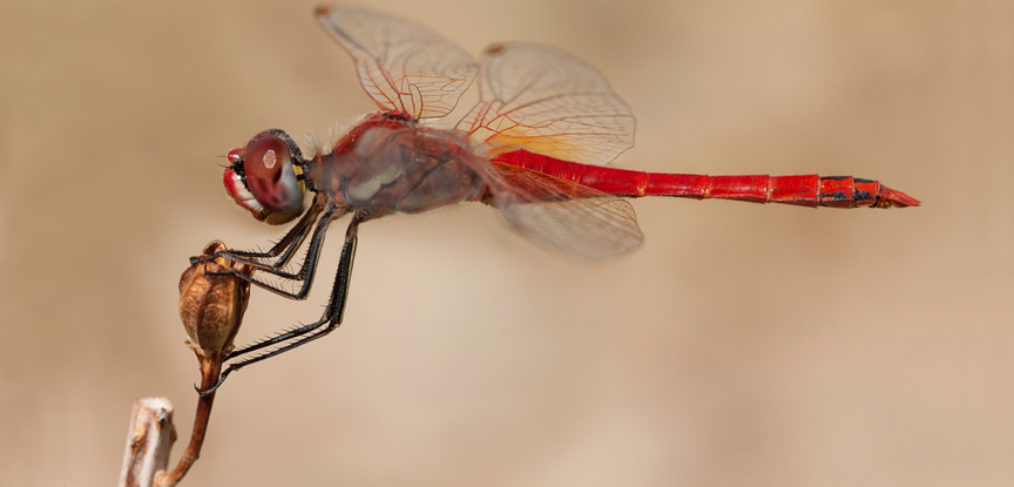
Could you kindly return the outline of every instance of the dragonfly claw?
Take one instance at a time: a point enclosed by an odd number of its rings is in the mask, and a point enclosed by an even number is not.
[[[225,379],[229,372],[227,371],[221,375],[218,380],[213,386],[206,390],[201,390],[195,383],[194,388],[197,393],[198,393],[199,397],[203,398],[214,395],[219,387],[222,385]]]
[[[213,255],[210,256],[206,255],[196,256],[190,257],[190,265],[192,266],[214,261],[216,257]]]

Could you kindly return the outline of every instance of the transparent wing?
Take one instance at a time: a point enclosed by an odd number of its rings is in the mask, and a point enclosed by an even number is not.
[[[412,22],[361,7],[342,5],[320,5],[315,11],[316,18],[326,29],[353,57],[361,83],[367,93],[385,112],[402,115],[414,119],[441,117],[452,111],[462,93],[468,88],[478,68],[475,62],[468,53],[430,30]]]
[[[560,179],[538,172],[493,161],[491,180],[492,205],[497,208],[508,226],[539,245],[590,260],[599,260],[622,255],[638,247],[643,240],[633,207],[626,200],[577,183]]]
[[[557,49],[539,45],[519,43],[507,43],[488,46],[481,62],[480,103],[456,126],[489,145],[492,155],[520,149],[569,161],[602,165],[608,163],[633,144],[635,120],[628,106],[614,94],[608,84],[596,70],[583,62]]]

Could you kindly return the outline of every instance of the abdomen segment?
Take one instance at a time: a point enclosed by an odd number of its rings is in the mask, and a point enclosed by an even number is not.
[[[515,151],[497,156],[495,161],[551,175],[557,178],[575,182],[608,193],[624,197],[665,196],[699,198],[719,198],[762,203],[774,202],[814,207],[821,206],[848,208],[868,206],[880,208],[918,206],[919,201],[901,192],[887,187],[874,180],[844,176],[821,177],[817,175],[779,176],[758,175],[738,176],[716,176],[641,172],[575,163],[523,151]]]

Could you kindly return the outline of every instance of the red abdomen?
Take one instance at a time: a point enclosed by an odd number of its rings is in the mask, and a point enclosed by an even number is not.
[[[821,206],[848,208],[866,206],[879,208],[918,206],[919,201],[899,191],[891,189],[875,180],[842,176],[821,177],[817,175],[779,176],[758,175],[738,176],[716,176],[641,172],[568,162],[520,150],[499,155],[494,161],[550,175],[564,180],[571,181],[608,193],[624,197],[665,196],[703,198],[720,198],[763,203],[774,202],[814,207]]]

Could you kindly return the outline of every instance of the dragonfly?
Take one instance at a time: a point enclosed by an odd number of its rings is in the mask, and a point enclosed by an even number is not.
[[[491,44],[477,63],[466,51],[426,27],[400,17],[357,6],[321,5],[314,10],[317,21],[352,56],[361,86],[380,110],[365,116],[335,142],[306,158],[288,133],[274,128],[257,133],[245,146],[230,151],[223,181],[229,195],[257,219],[273,225],[297,222],[267,251],[226,250],[191,260],[204,261],[222,257],[254,267],[254,275],[233,273],[250,283],[292,299],[305,299],[312,285],[325,235],[332,222],[351,214],[330,296],[322,317],[229,353],[230,364],[215,388],[233,371],[323,337],[342,324],[360,223],[396,213],[414,214],[461,202],[480,202],[495,208],[508,227],[543,247],[593,261],[626,254],[642,244],[643,236],[628,198],[667,196],[845,208],[918,206],[920,201],[869,178],[807,176],[715,176],[645,172],[612,168],[608,164],[633,144],[636,119],[595,68],[560,50],[539,44],[516,42]],[[479,101],[460,120],[440,126],[478,75]],[[293,273],[288,265],[304,245],[303,261]],[[271,284],[257,275],[276,276]]]

